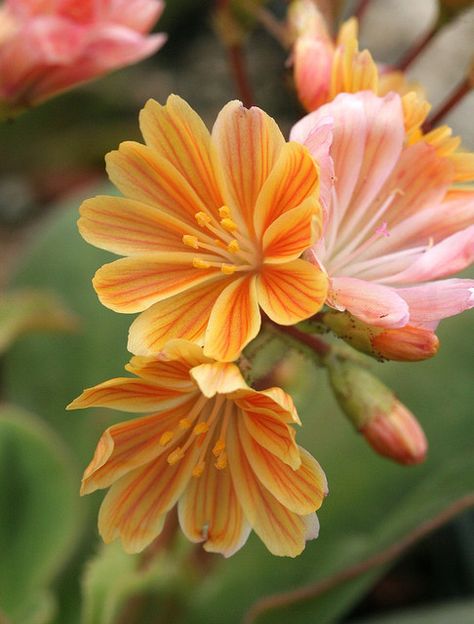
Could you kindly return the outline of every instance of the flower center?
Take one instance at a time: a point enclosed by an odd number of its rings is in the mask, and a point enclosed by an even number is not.
[[[247,239],[239,231],[237,223],[233,220],[231,212],[228,206],[222,206],[219,210],[220,221],[202,211],[196,213],[195,218],[197,223],[204,231],[202,239],[193,235],[185,234],[181,237],[183,244],[194,249],[203,251],[192,258],[193,267],[199,269],[219,268],[224,274],[231,275],[239,271],[249,271],[255,268],[256,253],[249,248]]]
[[[166,446],[180,434],[184,438],[188,432],[184,443],[176,446],[167,456],[167,462],[172,466],[182,460],[188,450],[195,448],[199,449],[197,461],[192,471],[193,477],[199,477],[204,471],[207,461],[211,458],[215,468],[219,470],[225,469],[227,465],[226,440],[226,434],[229,421],[235,409],[234,402],[221,395],[217,395],[213,400],[201,395],[197,400],[187,416],[179,421],[178,426],[174,431],[170,430],[163,433],[159,441],[160,446]]]

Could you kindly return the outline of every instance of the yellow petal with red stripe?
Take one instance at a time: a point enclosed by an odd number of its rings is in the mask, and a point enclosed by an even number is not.
[[[95,274],[93,284],[101,302],[106,306],[117,312],[128,313],[139,312],[158,302],[204,283],[219,274],[219,269],[197,269],[192,266],[190,253],[157,252],[124,258],[103,266]]]
[[[294,423],[301,424],[291,396],[279,388],[274,387],[261,391],[257,391],[251,388],[235,392],[231,397],[235,399],[236,403],[242,410],[251,412],[255,414],[261,414],[276,418],[285,423]]]
[[[281,265],[264,265],[258,277],[257,286],[259,304],[270,318],[277,323],[283,325],[292,325],[311,316],[320,310],[324,303],[327,294],[328,282],[327,275],[315,266],[303,260],[298,259]]]
[[[232,555],[244,545],[250,532],[250,527],[246,520],[239,502],[228,470],[216,470],[212,463],[208,463],[202,475],[198,478],[193,478],[179,502],[178,511],[180,525],[187,538],[194,542],[204,542],[204,549],[209,552],[216,552],[228,557]]]
[[[239,369],[235,364],[227,362],[214,362],[199,365],[190,370],[190,375],[196,382],[200,390],[206,397],[211,398],[218,394],[228,394],[240,389],[248,387]]]
[[[286,212],[273,222],[265,232],[263,238],[263,254],[267,264],[287,262],[296,259],[321,236],[321,218],[319,205],[315,197],[309,197],[301,205]]]
[[[240,213],[232,215],[233,220],[246,226],[248,233],[252,235],[254,228],[253,217],[257,198],[285,143],[285,140],[274,120],[256,106],[246,110],[239,101],[231,101],[219,113],[212,131],[212,139],[216,155],[214,162],[215,171],[220,175],[219,181],[226,204],[230,206],[231,210]]]
[[[166,159],[179,171],[204,204],[217,215],[217,210],[223,203],[214,174],[210,153],[210,134],[202,120],[192,108],[181,98],[175,95],[170,95],[164,107],[153,100],[149,100],[140,114],[140,127],[146,143],[150,147],[158,154]]]
[[[248,412],[243,412],[243,421],[250,436],[262,447],[271,453],[293,469],[297,469],[301,464],[301,460],[299,451],[295,441],[295,431],[285,423],[273,417],[267,416],[260,414]]]
[[[206,332],[204,354],[220,361],[232,361],[236,359],[242,350],[257,334],[260,328],[261,319],[257,301],[256,280],[255,276],[251,275],[237,279],[226,287],[217,300],[212,310]]]
[[[203,344],[205,331],[207,327],[212,309],[220,294],[228,284],[228,278],[220,273],[216,278],[210,279],[195,287],[163,301],[158,302],[140,315],[132,324],[129,331],[128,350],[133,353],[144,355],[159,351],[170,339],[181,338],[198,343]]]
[[[182,240],[183,234],[201,236],[201,232],[183,221],[168,214],[155,207],[150,206],[140,202],[120,197],[99,196],[83,202],[80,209],[81,217],[78,222],[79,231],[85,240],[95,246],[120,255],[129,255],[159,251],[170,251],[181,252],[185,250]]]
[[[299,143],[291,142],[285,144],[276,163],[264,185],[257,199],[254,218],[257,235],[261,237],[270,225],[282,215],[298,206],[311,196],[314,200],[314,209],[316,213],[319,209],[318,199],[319,187],[319,176],[317,166],[308,149]]]

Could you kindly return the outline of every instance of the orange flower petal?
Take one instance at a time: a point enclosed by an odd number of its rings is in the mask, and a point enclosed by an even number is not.
[[[291,325],[310,317],[321,309],[327,293],[328,284],[327,275],[315,266],[303,260],[298,259],[281,265],[265,265],[259,275],[257,280],[258,302],[268,316],[277,323],[284,325]]]
[[[85,240],[95,246],[120,255],[130,255],[156,251],[171,251],[182,252],[185,248],[182,241],[183,234],[201,236],[200,231],[162,211],[157,208],[135,201],[120,197],[99,196],[83,202],[80,209],[81,217],[78,222],[79,231]]]
[[[189,391],[195,389],[195,385],[190,378],[189,371],[192,367],[209,361],[202,353],[202,348],[195,344],[184,340],[172,340],[166,343],[166,347],[154,356],[134,356],[125,367],[125,369],[137,375],[158,385],[169,386],[186,389]]]
[[[182,397],[182,391],[170,386],[163,387],[134,378],[115,378],[84,390],[82,394],[68,405],[66,409],[70,410],[91,407],[105,407],[130,412],[160,411],[175,401],[177,397]]]
[[[93,284],[101,302],[106,306],[117,312],[128,313],[138,312],[146,309],[153,304],[192,288],[207,281],[218,273],[218,269],[195,269],[192,264],[192,256],[185,252],[157,252],[124,258],[102,266],[96,273],[93,280]]]
[[[297,469],[301,464],[301,460],[299,451],[295,441],[295,431],[286,424],[273,417],[265,416],[261,414],[253,414],[250,412],[243,412],[243,419],[248,432],[256,441],[261,446],[280,459],[292,468]]]
[[[301,464],[298,469],[294,469],[257,443],[255,439],[249,434],[245,426],[241,421],[240,426],[240,438],[250,464],[257,478],[280,503],[293,512],[302,515],[307,515],[319,509],[327,492],[327,485],[325,476],[319,465],[309,453],[301,453]]]
[[[319,188],[319,176],[316,164],[306,147],[298,143],[291,142],[284,145],[280,152],[279,158],[262,188],[257,200],[254,219],[256,232],[260,238],[267,228],[279,217],[289,210],[294,209],[311,196],[313,197],[315,213],[319,210],[319,205],[317,200]]]
[[[170,162],[148,147],[136,142],[127,141],[120,144],[119,150],[110,152],[106,157],[106,166],[109,177],[113,184],[127,197],[157,207],[174,217],[179,218],[194,226],[196,222],[194,216],[198,211],[206,211],[206,207],[186,180]]]
[[[283,214],[269,226],[263,237],[263,252],[266,263],[278,263],[291,261],[299,257],[303,251],[309,248],[315,240],[321,236],[321,221],[319,206],[316,200],[311,197],[298,207],[290,210]]]
[[[227,394],[243,388],[247,388],[247,385],[238,367],[234,364],[226,362],[213,362],[211,363],[201,364],[193,368],[189,371],[191,376],[196,382],[200,390],[204,396],[211,398],[218,394]]]
[[[254,229],[253,218],[257,198],[285,143],[285,140],[274,120],[258,108],[245,109],[239,101],[231,101],[219,113],[212,132],[212,140],[216,150],[215,170],[220,174],[220,183],[225,201],[233,211],[238,211],[239,215],[233,213],[233,218],[236,222],[238,215],[251,235]]]
[[[136,553],[141,551],[157,537],[163,528],[164,516],[174,505],[183,492],[189,480],[199,452],[197,445],[193,445],[175,465],[169,465],[165,454],[123,477],[112,486],[102,503],[99,514],[99,531],[104,541],[109,543],[120,536],[125,552]]]
[[[229,466],[233,483],[240,503],[247,519],[252,527],[271,553],[275,555],[295,557],[301,553],[305,546],[306,537],[308,533],[307,521],[301,516],[290,511],[275,498],[258,480],[250,465],[243,447],[238,436],[236,423],[232,421],[229,426],[228,445]]]
[[[159,351],[168,340],[178,337],[202,344],[204,340],[204,334],[208,324],[211,311],[219,295],[228,284],[228,279],[220,275],[214,279],[210,279],[202,284],[154,305],[139,316],[130,326],[128,348],[134,354],[147,354]]]
[[[274,387],[261,391],[257,391],[251,388],[235,392],[231,398],[235,399],[236,403],[242,410],[251,412],[255,414],[260,414],[280,419],[284,423],[294,423],[301,424],[291,396],[279,388]]]
[[[204,549],[209,552],[217,552],[229,557],[241,548],[245,543],[250,532],[250,527],[246,521],[229,474],[229,470],[218,470],[211,464],[207,464],[205,471],[200,477],[192,479],[183,496],[179,501],[178,510],[180,525],[187,538],[194,542],[204,542]]]
[[[200,117],[184,100],[175,95],[170,95],[164,107],[153,100],[149,100],[140,114],[140,127],[146,143],[150,147],[161,156],[168,160],[180,173],[184,177],[203,203],[217,215],[217,210],[223,203],[218,188],[211,161],[210,150],[210,134]]]
[[[256,279],[251,275],[236,280],[225,288],[215,303],[210,316],[205,338],[205,344],[204,353],[208,356],[220,361],[233,361],[238,357],[241,351],[257,334],[260,328],[261,320],[257,302]]]
[[[98,489],[108,487],[124,475],[138,467],[155,459],[165,452],[170,454],[170,445],[175,445],[186,432],[178,428],[178,421],[189,413],[196,401],[195,396],[175,408],[162,413],[126,421],[108,428],[102,435],[99,441],[93,458],[84,473],[81,490],[82,496]],[[161,436],[170,433],[174,434],[168,441]]]

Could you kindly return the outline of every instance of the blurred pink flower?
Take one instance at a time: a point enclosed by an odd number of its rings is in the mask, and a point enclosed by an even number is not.
[[[0,10],[0,102],[4,108],[13,110],[38,103],[68,88],[100,76],[112,70],[138,61],[152,54],[162,46],[166,38],[164,34],[147,35],[159,17],[164,7],[163,0],[6,0]]]
[[[405,132],[401,97],[394,92],[382,98],[368,91],[356,94],[341,94],[332,102],[307,115],[293,127],[290,138],[306,145],[318,161],[333,159],[334,170],[321,166],[322,202],[326,211],[324,235],[307,253],[306,258],[323,267],[331,279],[326,304],[338,310],[346,310],[361,321],[375,327],[396,328],[408,325],[434,330],[441,319],[454,315],[474,306],[474,279],[442,279],[466,268],[474,260],[474,189],[452,185],[462,171],[464,181],[474,178],[473,154],[456,152],[456,157],[421,138],[411,145]]]

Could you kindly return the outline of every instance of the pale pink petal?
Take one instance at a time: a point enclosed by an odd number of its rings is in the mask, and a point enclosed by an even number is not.
[[[396,289],[397,293],[407,302],[410,312],[410,324],[430,327],[439,320],[458,314],[474,306],[474,279],[450,279],[432,282],[410,288]]]
[[[327,302],[331,306],[341,311],[346,310],[367,324],[382,327],[401,327],[407,323],[409,319],[408,306],[402,297],[398,295],[395,289],[359,279],[347,277],[337,277],[331,279],[331,284]]]

